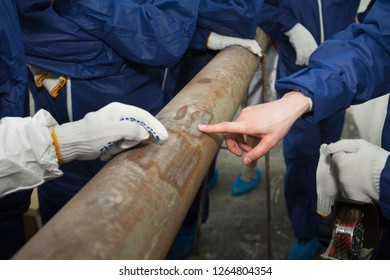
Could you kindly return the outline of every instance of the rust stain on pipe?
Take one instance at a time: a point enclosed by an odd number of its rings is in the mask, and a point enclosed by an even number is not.
[[[210,165],[219,148],[222,139],[220,135],[203,135],[197,128],[198,123],[210,123],[231,120],[248,88],[249,83],[259,62],[259,58],[243,48],[234,45],[220,52],[157,116],[169,132],[169,139],[164,142],[149,142],[145,145],[117,155],[45,226],[15,255],[14,259],[164,259]]]

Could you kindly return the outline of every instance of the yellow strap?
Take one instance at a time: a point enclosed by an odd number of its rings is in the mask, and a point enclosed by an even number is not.
[[[315,212],[322,217],[326,217],[330,215],[328,214],[324,214],[317,211]]]
[[[208,47],[210,43],[211,31],[207,39],[206,43],[206,47]]]
[[[56,153],[59,163],[62,164],[63,162],[62,156],[60,151],[58,139],[54,129],[53,127],[51,133],[53,139],[53,143],[55,148]]]
[[[39,88],[43,86],[42,81],[50,75],[50,73],[46,71],[43,71],[43,72],[35,77],[35,85]]]
[[[67,80],[66,78],[61,76],[59,79],[59,83],[50,91],[50,95],[54,98],[57,98],[59,93],[59,90],[66,85]]]

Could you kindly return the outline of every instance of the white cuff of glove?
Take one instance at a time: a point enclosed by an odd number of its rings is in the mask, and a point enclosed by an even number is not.
[[[90,147],[89,141],[86,137],[86,132],[83,124],[79,121],[75,121],[77,122],[72,122],[63,124],[54,128],[55,134],[58,140],[57,155],[61,163],[66,163],[77,159],[80,155],[87,154],[92,156],[86,159],[93,159],[97,158],[100,154],[99,152],[93,151]]]
[[[331,210],[336,198],[337,198],[337,195],[333,194],[331,195],[323,193],[318,193],[317,196],[317,214],[324,217],[328,216],[331,212]]]
[[[244,39],[235,37],[223,36],[219,34],[212,32],[211,32],[208,38],[207,43],[207,47],[208,49],[217,50],[221,50],[229,46],[236,45],[246,48],[254,54],[260,56],[258,57],[262,57],[262,52],[261,48],[257,42],[256,40],[250,39]]]

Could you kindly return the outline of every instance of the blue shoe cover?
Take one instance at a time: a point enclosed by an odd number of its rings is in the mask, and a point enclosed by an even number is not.
[[[208,191],[209,191],[214,188],[217,182],[219,175],[218,169],[217,171],[215,168],[215,172],[214,170],[212,177],[209,179],[207,187]]]
[[[256,175],[256,179],[249,181],[245,181],[241,179],[241,174],[238,176],[233,185],[231,190],[231,194],[234,196],[240,195],[249,192],[254,189],[258,186],[262,178],[262,175],[260,169],[257,169]]]
[[[289,260],[308,260],[313,259],[313,258],[317,253],[317,252],[321,247],[321,245],[319,241],[317,236],[313,238],[308,242],[304,244],[300,244],[297,240],[295,241],[291,250],[287,258]]]

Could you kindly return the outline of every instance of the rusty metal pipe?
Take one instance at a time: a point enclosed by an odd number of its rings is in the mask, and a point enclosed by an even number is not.
[[[16,254],[13,259],[164,259],[210,165],[217,152],[222,140],[221,136],[202,134],[197,128],[198,123],[213,123],[232,119],[246,91],[260,59],[242,47],[229,47],[218,54],[157,116],[169,131],[169,139],[164,142],[151,142],[144,146],[117,155],[51,220]]]

